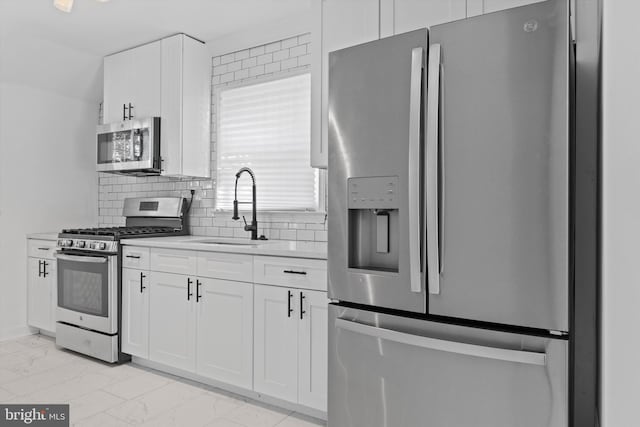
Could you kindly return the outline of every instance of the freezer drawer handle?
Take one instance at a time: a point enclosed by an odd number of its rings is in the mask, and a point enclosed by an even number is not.
[[[439,228],[440,224],[439,211],[442,200],[440,200],[439,181],[441,177],[439,151],[439,105],[441,44],[432,44],[429,49],[428,68],[427,124],[426,135],[426,171],[425,175],[426,201],[425,205],[426,219],[426,250],[428,281],[428,290],[430,294],[440,294],[440,275],[441,271],[440,256],[440,241]]]
[[[526,351],[504,349],[457,342],[425,337],[367,325],[343,319],[336,319],[336,327],[345,330],[381,339],[423,348],[490,359],[519,363],[542,366],[546,365],[546,354]]]
[[[417,293],[422,292],[421,275],[420,244],[420,202],[421,198],[420,189],[420,170],[421,160],[420,156],[422,112],[423,72],[423,47],[412,48],[410,88],[409,140],[408,179],[409,207],[408,205],[409,227],[411,231],[409,235],[409,256],[410,290]]]

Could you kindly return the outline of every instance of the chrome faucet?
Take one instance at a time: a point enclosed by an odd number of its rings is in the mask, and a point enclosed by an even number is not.
[[[244,224],[245,222],[244,231],[251,231],[251,240],[268,240],[264,235],[258,236],[257,208],[256,203],[256,183],[255,176],[252,170],[246,167],[242,167],[236,174],[233,208],[233,220],[239,220],[238,209],[238,203],[247,204],[251,202],[238,202],[237,197],[237,192],[238,180],[243,172],[248,172],[252,179],[252,220],[250,226],[243,215]]]

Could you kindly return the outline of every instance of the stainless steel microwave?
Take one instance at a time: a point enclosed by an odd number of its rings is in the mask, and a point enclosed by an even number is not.
[[[109,124],[99,125],[97,129],[97,171],[144,176],[149,175],[158,175],[161,171],[160,142],[160,117],[150,117]]]

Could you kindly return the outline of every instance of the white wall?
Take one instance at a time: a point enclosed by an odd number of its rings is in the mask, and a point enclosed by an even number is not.
[[[74,227],[94,224],[97,211],[95,160],[95,127],[98,111],[98,101],[101,97],[101,58],[32,38],[28,34],[4,33],[0,33],[0,340],[26,333],[26,234],[43,231],[58,231],[63,227]]]
[[[602,370],[601,375],[602,427],[622,427],[640,424],[638,392],[640,388],[640,273],[640,48],[637,42],[640,38],[640,27],[637,20],[640,15],[640,1],[604,0],[603,19],[603,159],[602,298]]]

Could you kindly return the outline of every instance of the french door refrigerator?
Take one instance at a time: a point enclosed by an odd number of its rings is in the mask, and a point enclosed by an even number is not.
[[[553,0],[418,30],[333,52],[329,55],[329,296],[334,302],[330,305],[328,427],[515,427],[567,426],[569,417],[569,285],[571,273],[570,249],[570,104],[572,57],[570,46],[568,1]]]

